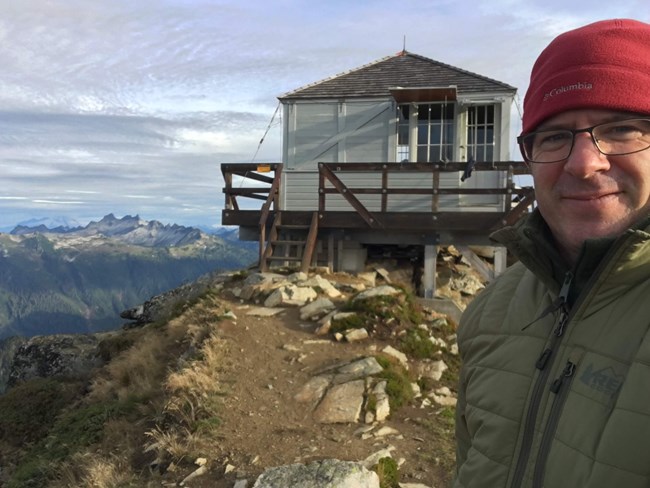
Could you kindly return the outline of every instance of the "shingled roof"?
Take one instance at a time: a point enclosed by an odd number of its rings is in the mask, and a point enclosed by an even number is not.
[[[280,96],[279,100],[352,97],[390,97],[389,88],[399,87],[406,88],[445,87],[451,85],[455,85],[459,94],[499,92],[515,92],[516,88],[502,82],[449,65],[407,51],[403,51],[395,55],[386,57],[368,64],[321,81],[310,84]]]

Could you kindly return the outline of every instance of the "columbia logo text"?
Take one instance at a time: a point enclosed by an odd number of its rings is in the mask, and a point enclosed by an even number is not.
[[[594,87],[591,83],[585,82],[580,82],[574,84],[562,86],[554,88],[545,94],[543,100],[545,101],[556,96],[569,92],[579,90],[590,90]]]

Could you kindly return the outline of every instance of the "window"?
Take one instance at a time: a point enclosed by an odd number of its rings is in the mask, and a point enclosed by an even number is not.
[[[476,162],[490,162],[494,161],[494,149],[495,145],[494,126],[495,107],[492,105],[484,105],[480,106],[472,106],[468,108],[467,142],[468,148],[467,158]]]
[[[398,126],[397,149],[397,162],[408,162],[410,158],[409,135],[409,119],[410,107],[408,104],[398,105]]]
[[[413,109],[411,105],[403,104],[398,106],[398,128],[397,161],[410,161],[410,128],[409,121],[411,117],[416,117],[417,127],[417,139],[416,143],[417,151],[415,161],[420,162],[446,162],[452,160],[455,135],[454,131],[455,125],[454,115],[455,111],[454,103],[441,102],[428,104],[420,103]]]

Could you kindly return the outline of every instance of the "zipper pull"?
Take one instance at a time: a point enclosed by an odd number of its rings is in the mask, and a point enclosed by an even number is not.
[[[576,366],[572,361],[568,360],[561,374],[552,384],[550,388],[552,393],[557,394],[560,390],[566,378],[570,378],[575,372]]]
[[[564,308],[561,312],[557,327],[555,328],[554,333],[557,337],[561,337],[565,331],[566,325],[568,321],[569,313]]]
[[[569,270],[565,275],[564,281],[558,296],[558,299],[560,303],[559,307],[561,311],[559,317],[558,324],[554,332],[557,337],[561,337],[564,333],[569,314],[567,303],[568,295],[570,287],[572,283],[573,278],[573,274]]]
[[[558,296],[562,301],[565,305],[567,302],[569,290],[572,283],[573,277],[574,277],[572,272],[568,271],[565,275],[563,284],[562,285]]]
[[[542,370],[544,369],[552,353],[552,351],[549,347],[542,352],[535,365],[537,369]]]

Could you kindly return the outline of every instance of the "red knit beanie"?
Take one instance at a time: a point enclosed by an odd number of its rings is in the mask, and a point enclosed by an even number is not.
[[[530,83],[524,100],[523,133],[532,132],[545,119],[567,110],[588,108],[627,111],[650,115],[650,24],[628,19],[616,19],[596,22],[560,35],[553,40],[539,56],[532,69]]]

